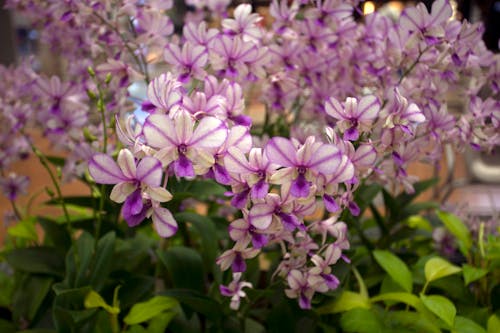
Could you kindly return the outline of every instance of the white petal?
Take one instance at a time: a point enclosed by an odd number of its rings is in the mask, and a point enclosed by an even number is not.
[[[195,130],[189,143],[190,146],[194,146],[198,148],[210,148],[214,149],[218,148],[223,145],[227,138],[228,134],[228,130],[226,124],[222,121],[214,117],[209,116],[202,119],[199,123]]]
[[[161,207],[156,207],[158,208],[154,208],[152,218],[154,226],[157,232],[160,236],[165,238],[173,236],[176,232],[178,227],[176,222],[173,216],[169,210],[165,208]]]
[[[174,124],[172,120],[169,116],[162,114],[155,114],[151,115],[147,118],[143,127],[143,133],[146,140],[147,144],[154,148],[168,148],[177,146],[177,139]]]
[[[136,168],[135,159],[131,151],[127,149],[122,149],[119,153],[117,160],[117,162],[120,168],[125,176],[130,179],[135,179],[136,177]]]

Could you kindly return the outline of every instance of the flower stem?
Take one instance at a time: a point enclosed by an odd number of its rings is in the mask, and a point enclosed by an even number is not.
[[[60,187],[56,177],[54,173],[50,167],[47,157],[31,142],[31,148],[33,152],[38,158],[43,167],[45,168],[49,175],[54,187],[56,191],[57,197],[58,202],[61,204],[65,220],[66,220],[66,226],[74,251],[75,262],[79,262],[78,249],[74,241],[73,234],[74,234],[69,213]]]

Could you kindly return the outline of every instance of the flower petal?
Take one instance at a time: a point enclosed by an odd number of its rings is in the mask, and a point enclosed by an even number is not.
[[[153,208],[153,214],[152,216],[153,224],[158,234],[162,237],[167,238],[173,236],[176,232],[178,228],[177,223],[169,210],[165,208],[161,207]]]
[[[249,221],[255,228],[260,229],[264,229],[268,228],[272,221],[272,216],[275,208],[273,206],[266,204],[257,204],[252,207],[249,213],[249,218],[248,216]]]
[[[154,157],[146,156],[139,163],[137,167],[137,179],[143,183],[147,185],[152,187],[156,187],[160,186],[162,178],[162,166],[160,161]]]
[[[100,153],[91,157],[88,163],[89,167],[89,172],[92,177],[97,183],[104,184],[116,184],[128,180],[121,170],[116,162],[109,156],[105,154]]]
[[[213,149],[218,148],[223,145],[227,138],[228,134],[228,130],[226,124],[222,121],[214,117],[209,116],[202,119],[199,123],[195,130],[189,143],[190,146],[194,146],[198,148]]]
[[[310,168],[315,170],[320,173],[324,175],[329,175],[334,173],[338,167],[342,159],[342,155],[339,149],[335,146],[331,144],[324,144],[320,147],[319,147],[313,155],[309,164]]]
[[[147,117],[143,127],[143,133],[145,138],[148,145],[154,148],[167,148],[177,146],[178,143],[176,135],[175,128],[174,124],[172,120],[169,116],[161,114],[154,114]]]
[[[280,166],[291,167],[295,166],[296,158],[296,149],[290,140],[282,137],[274,137],[268,142],[265,148],[265,152],[269,160],[273,163],[280,165]]]

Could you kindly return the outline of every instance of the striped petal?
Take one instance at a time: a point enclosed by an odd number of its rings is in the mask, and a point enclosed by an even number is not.
[[[345,115],[344,110],[339,101],[332,97],[330,99],[326,101],[325,106],[325,112],[330,116],[338,120],[342,120],[345,119]]]
[[[136,166],[135,159],[131,151],[127,149],[122,149],[119,153],[117,160],[118,165],[122,171],[125,177],[129,179],[135,179],[136,177]]]
[[[358,104],[357,115],[359,119],[364,120],[372,120],[376,118],[377,117],[380,110],[380,105],[376,96],[372,95],[369,95],[365,96],[360,100]]]
[[[156,187],[160,186],[162,178],[162,166],[160,161],[154,157],[146,156],[139,163],[137,167],[137,179],[143,183],[147,185],[152,187]]]
[[[91,157],[88,163],[89,167],[89,172],[92,177],[97,183],[104,184],[116,184],[128,180],[116,162],[109,156],[105,154],[100,153]]]
[[[177,140],[174,123],[170,117],[166,115],[160,114],[151,115],[147,118],[143,127],[143,133],[147,144],[152,147],[157,149],[166,148],[177,146],[178,141]]]
[[[294,146],[291,141],[285,138],[281,137],[273,137],[268,143],[265,148],[265,152],[269,160],[270,161],[281,166],[292,167],[296,165],[296,150]]]
[[[272,221],[272,216],[275,209],[273,206],[266,204],[257,204],[252,207],[249,213],[249,217],[248,218],[250,223],[256,228],[262,230],[268,228]]]
[[[175,132],[177,135],[177,143],[187,144],[189,143],[193,134],[193,128],[195,123],[193,117],[189,112],[183,110],[175,114],[174,122]]]
[[[311,170],[313,169],[320,173],[324,175],[329,175],[335,173],[342,159],[342,155],[340,151],[336,146],[329,144],[325,144],[318,148],[312,157],[309,165]]]
[[[224,164],[227,170],[232,173],[239,174],[246,174],[254,171],[250,166],[245,156],[240,149],[234,147],[230,147],[227,153],[224,157]]]
[[[177,223],[169,210],[165,208],[161,207],[156,207],[158,208],[154,208],[152,218],[154,226],[157,232],[161,237],[166,238],[173,236],[176,232],[178,228]]]
[[[214,117],[205,117],[200,121],[193,134],[189,143],[189,145],[197,148],[206,149],[216,149],[223,145],[227,138],[228,134],[228,130],[226,124],[222,121]]]

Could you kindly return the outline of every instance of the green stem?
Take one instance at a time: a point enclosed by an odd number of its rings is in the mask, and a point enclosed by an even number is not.
[[[419,62],[423,54],[430,49],[430,45],[423,50],[424,51],[419,52],[419,54],[415,60],[401,76],[397,84],[399,86],[402,82],[405,77],[411,73],[411,72]]]
[[[100,15],[98,13],[94,12],[93,11],[94,16],[96,16],[101,22],[112,30],[119,36],[128,52],[133,58],[137,65],[141,71],[145,75],[145,79],[146,83],[149,83],[149,76],[147,68],[147,64],[142,62],[141,61],[134,52],[133,48],[129,45],[129,43],[119,30]],[[145,61],[143,54],[141,58]]]
[[[53,172],[45,155],[31,142],[31,148],[33,152],[38,158],[43,167],[45,168],[49,175],[54,187],[55,187],[58,202],[61,204],[63,212],[66,222],[66,226],[72,245],[74,249],[74,257],[75,263],[79,263],[78,249],[75,243],[73,236],[74,232],[71,223],[72,223],[70,217],[62,192],[56,177]]]
[[[98,91],[99,95],[97,103],[97,107],[99,112],[101,116],[101,120],[103,128],[103,145],[102,152],[106,155],[107,149],[107,143],[108,139],[107,134],[106,109],[105,107],[103,94],[101,89],[98,84]],[[96,224],[95,229],[95,235],[96,245],[99,238],[102,222],[102,216],[104,208],[105,192],[105,186],[103,183],[100,188],[100,192],[99,209],[97,216]]]

